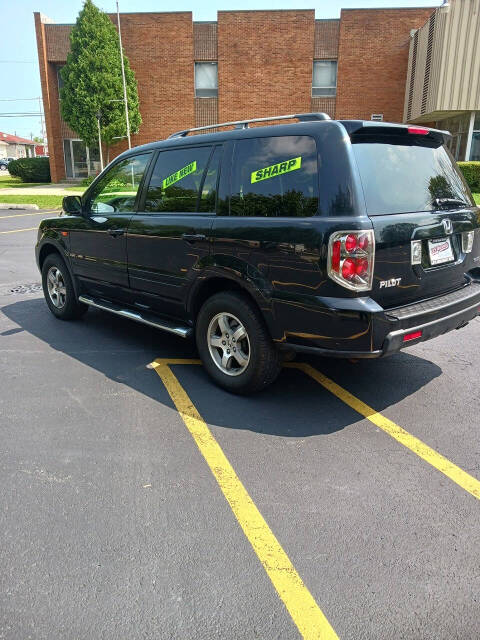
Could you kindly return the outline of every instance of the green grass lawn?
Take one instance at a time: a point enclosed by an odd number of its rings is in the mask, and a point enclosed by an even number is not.
[[[60,209],[62,205],[63,196],[47,195],[2,195],[0,190],[0,203],[15,204],[37,204],[42,209]]]
[[[31,187],[42,186],[46,183],[26,183],[22,182],[19,178],[13,177],[9,175],[0,175],[0,189],[11,188],[26,188]]]
[[[66,188],[66,190],[71,191],[73,191],[81,194],[82,193],[86,190],[87,187],[78,185],[80,186],[71,186]]]
[[[479,206],[480,204],[480,193],[473,193],[473,198],[474,196],[475,201]]]

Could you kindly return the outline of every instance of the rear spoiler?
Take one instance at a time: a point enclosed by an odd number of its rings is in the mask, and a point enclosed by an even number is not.
[[[345,127],[350,137],[363,131],[366,134],[376,135],[375,133],[382,135],[402,134],[403,130],[407,134],[411,133],[414,134],[427,135],[436,139],[440,139],[445,142],[452,137],[450,131],[436,129],[413,124],[411,125],[374,121],[352,120],[341,121],[341,124]]]

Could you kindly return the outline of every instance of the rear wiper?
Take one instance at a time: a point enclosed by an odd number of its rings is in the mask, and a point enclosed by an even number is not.
[[[470,204],[466,202],[459,199],[453,198],[436,198],[432,200],[433,204],[439,207],[447,207],[450,205],[470,206]]]

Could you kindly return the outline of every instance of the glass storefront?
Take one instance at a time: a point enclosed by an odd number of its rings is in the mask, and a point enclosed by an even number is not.
[[[480,161],[480,130],[478,131],[474,131],[472,135],[472,141],[471,145],[470,158],[468,158],[472,161]]]
[[[471,112],[466,112],[457,116],[445,119],[437,122],[435,127],[448,131],[452,134],[452,138],[448,141],[447,145],[457,161],[462,161],[466,160],[475,161],[480,161],[480,113],[478,110],[474,115],[473,128],[471,132],[471,136],[470,147],[468,141],[470,132]],[[468,158],[466,156],[469,147],[469,149]]]
[[[474,161],[480,161],[480,112],[477,112],[474,122],[472,136],[471,147],[470,152],[470,156],[469,160]]]
[[[69,178],[84,178],[91,175],[97,175],[100,171],[100,166],[99,149],[87,147],[84,142],[78,139],[64,139],[63,143],[66,177]]]
[[[442,120],[437,123],[438,128],[449,131],[452,135],[452,138],[448,141],[447,145],[456,160],[459,161],[464,160],[466,151],[470,120],[470,112],[466,112],[466,113],[453,117]]]

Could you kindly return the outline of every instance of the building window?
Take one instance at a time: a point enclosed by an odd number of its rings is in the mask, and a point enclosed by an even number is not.
[[[319,60],[313,62],[312,94],[313,97],[330,96],[336,96],[337,74],[337,60]]]
[[[456,161],[460,161],[465,158],[470,120],[470,113],[467,112],[460,115],[445,119],[437,123],[437,128],[449,131],[452,136],[448,139],[447,144]]]
[[[84,178],[91,175],[97,175],[100,171],[100,165],[99,152],[98,148],[90,148],[86,146],[84,142],[78,139],[64,139],[63,141],[65,168],[66,178]]]
[[[480,161],[480,112],[477,112],[475,118],[473,128],[470,155],[469,161]]]
[[[217,63],[211,62],[195,62],[195,97],[205,98],[218,96],[218,80]]]
[[[63,65],[59,66],[58,65],[56,69],[57,73],[57,78],[58,90],[60,91],[61,88],[63,88],[64,84],[62,77],[60,72],[63,67]]]

